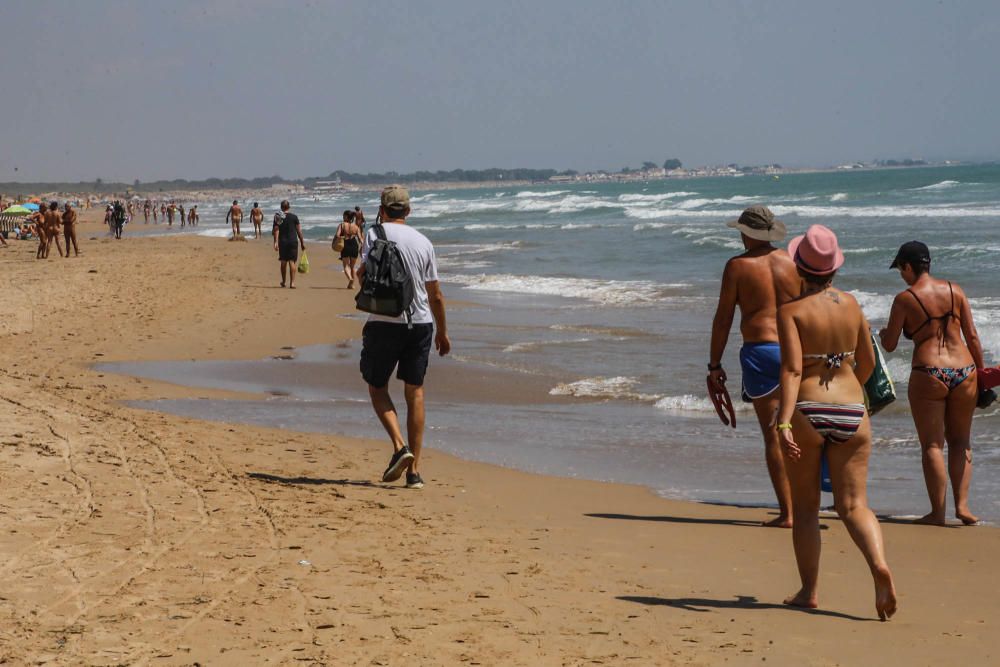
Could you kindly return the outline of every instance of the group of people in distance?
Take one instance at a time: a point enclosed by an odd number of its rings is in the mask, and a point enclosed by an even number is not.
[[[39,243],[36,253],[36,259],[49,259],[51,246],[55,244],[60,257],[69,258],[71,246],[75,257],[79,255],[76,226],[78,218],[77,213],[72,204],[67,201],[63,206],[63,210],[60,214],[58,202],[53,201],[47,204],[43,203],[39,204],[39,209],[31,214],[27,219],[25,224],[21,225],[18,230],[18,238],[25,239],[33,236],[38,239]],[[66,249],[64,254],[60,241],[60,236],[64,238]]]
[[[834,507],[871,570],[875,586],[877,615],[884,621],[896,611],[896,594],[884,551],[881,529],[866,500],[867,474],[873,439],[863,386],[877,365],[869,325],[854,296],[833,286],[834,277],[845,261],[834,231],[816,224],[790,242],[787,251],[772,245],[785,237],[785,227],[766,206],[751,206],[729,225],[740,231],[746,251],[726,263],[712,334],[707,378],[712,392],[724,392],[727,376],[721,362],[737,307],[740,311],[743,343],[740,353],[743,399],[752,403],[764,438],[767,466],[779,505],[778,517],[764,525],[791,528],[802,588],[784,602],[791,605],[816,608],[820,545],[820,469],[825,456],[833,486]],[[976,371],[984,368],[983,352],[966,294],[957,284],[930,276],[930,249],[918,240],[904,243],[890,264],[909,287],[895,297],[887,326],[879,333],[885,350],[895,351],[901,333],[915,343],[907,395],[922,450],[923,469],[932,510],[916,522],[944,526],[948,476],[952,483],[956,516],[966,525],[978,523],[967,502],[972,471],[971,424],[979,393]]]

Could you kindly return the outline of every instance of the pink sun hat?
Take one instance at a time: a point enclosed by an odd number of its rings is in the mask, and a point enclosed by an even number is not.
[[[835,233],[827,227],[817,224],[809,227],[805,234],[792,239],[789,244],[788,251],[797,266],[807,273],[820,276],[831,274],[840,268],[844,262],[844,256],[839,246]]]

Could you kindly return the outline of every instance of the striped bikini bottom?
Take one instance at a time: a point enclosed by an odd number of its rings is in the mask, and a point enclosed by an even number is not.
[[[837,404],[808,401],[798,401],[795,407],[806,417],[817,432],[824,436],[828,442],[837,443],[842,443],[851,439],[858,430],[866,413],[865,404]]]

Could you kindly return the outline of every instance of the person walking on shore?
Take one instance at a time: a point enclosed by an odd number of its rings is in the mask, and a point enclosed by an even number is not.
[[[931,258],[928,247],[920,241],[910,241],[901,246],[890,267],[898,270],[908,288],[895,297],[886,328],[879,333],[885,351],[891,352],[896,349],[901,334],[915,343],[907,395],[922,451],[922,467],[932,510],[916,522],[945,526],[947,485],[950,476],[957,518],[967,525],[977,524],[978,519],[969,509],[969,490],[972,474],[971,426],[978,398],[977,372],[984,367],[983,350],[973,319],[970,303],[961,287],[954,282],[933,278],[930,273]],[[944,455],[945,442],[948,448],[947,466]]]
[[[241,207],[238,205],[238,201],[234,200],[230,208],[227,213],[226,222],[231,222],[233,234],[233,238],[237,238],[241,236],[240,229],[240,224],[242,220],[243,214]]]
[[[769,527],[792,527],[791,493],[779,441],[771,420],[777,407],[780,369],[780,354],[776,316],[777,308],[797,295],[800,282],[788,253],[771,244],[782,239],[786,233],[785,225],[765,206],[756,205],[745,209],[739,219],[727,225],[739,229],[746,252],[730,259],[725,266],[718,305],[713,321],[708,368],[710,381],[715,390],[723,391],[727,375],[721,364],[737,306],[741,314],[740,329],[743,341],[740,357],[742,372],[742,392],[744,401],[752,402],[764,439],[766,464],[779,506],[779,517],[762,524]]]
[[[790,241],[789,250],[802,280],[801,295],[778,308],[778,328],[781,350],[780,402],[775,424],[786,458],[786,469],[791,486],[794,522],[792,529],[793,545],[801,583],[799,591],[785,600],[788,605],[810,608],[818,607],[818,580],[821,543],[819,519],[821,462],[824,455],[829,465],[836,511],[867,562],[874,581],[876,613],[883,622],[895,613],[897,604],[892,575],[885,558],[882,532],[876,517],[867,505],[866,486],[872,439],[863,386],[875,368],[875,357],[868,322],[854,297],[831,286],[833,278],[844,261],[835,233],[821,225],[812,225],[805,234]]]
[[[64,212],[62,218],[63,232],[66,249],[65,257],[69,259],[71,243],[74,252],[74,256],[79,256],[76,231],[77,213],[68,201],[64,206]]]
[[[286,268],[287,266],[289,289],[295,289],[294,283],[297,270],[298,256],[298,247],[305,251],[305,245],[301,230],[300,222],[296,214],[290,212],[290,204],[286,199],[280,203],[280,210],[274,214],[273,229],[274,250],[279,253],[281,280],[281,288],[286,286]]]
[[[258,202],[254,202],[253,207],[250,213],[251,221],[254,228],[254,238],[257,239],[261,238],[262,234],[261,228],[264,215],[263,211],[259,206]]]
[[[199,214],[197,212],[197,205],[193,205],[188,214],[188,222],[189,226],[198,226],[200,218]]]
[[[373,408],[391,441],[393,453],[382,477],[382,482],[392,482],[400,478],[406,470],[406,488],[419,489],[425,485],[419,471],[425,422],[424,394],[423,385],[432,342],[442,357],[452,349],[447,330],[444,298],[439,285],[435,252],[432,244],[424,235],[405,223],[411,211],[408,191],[398,184],[383,189],[378,221],[366,234],[359,278],[364,281],[365,263],[377,240],[384,240],[395,244],[412,282],[413,301],[407,312],[397,317],[370,314],[364,327],[360,367],[362,376],[369,386],[369,394]],[[398,378],[404,382],[404,395],[407,407],[407,439],[403,438],[396,409],[389,392],[388,384],[394,369]]]
[[[338,238],[343,240],[343,245],[340,255],[343,267],[343,272],[348,280],[348,289],[353,288],[357,277],[355,268],[360,254],[361,242],[361,230],[355,222],[355,213],[347,209],[343,214],[343,221],[338,227],[335,237],[334,244]]]

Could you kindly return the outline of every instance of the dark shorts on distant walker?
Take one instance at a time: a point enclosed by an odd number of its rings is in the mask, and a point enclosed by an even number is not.
[[[764,342],[762,343],[745,343],[740,351],[740,360],[742,371],[742,399],[747,402],[767,396],[776,390],[780,383],[781,359],[779,343],[773,342]]]
[[[408,325],[400,323],[374,321],[366,323],[363,330],[363,344],[360,363],[361,374],[368,384],[377,388],[386,386],[398,364],[397,378],[410,385],[422,386],[428,363],[433,333],[433,324],[427,323]]]
[[[279,244],[279,261],[298,261],[298,243],[293,244]]]
[[[340,255],[340,259],[348,259],[359,258],[360,250],[358,239],[353,238],[346,239]]]

